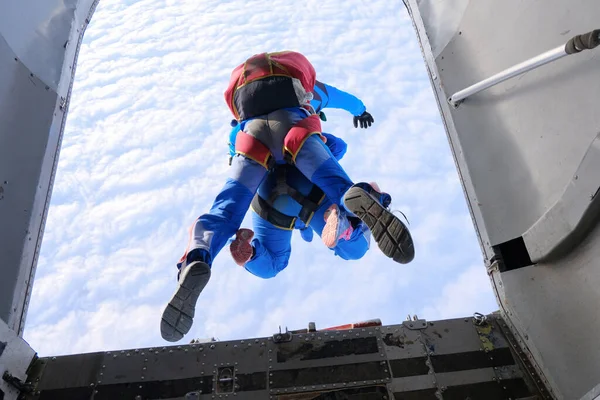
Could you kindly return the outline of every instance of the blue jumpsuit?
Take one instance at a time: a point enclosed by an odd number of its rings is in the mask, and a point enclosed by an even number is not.
[[[233,159],[229,177],[213,203],[209,212],[200,216],[190,229],[190,237],[187,249],[177,265],[180,270],[183,265],[188,265],[194,261],[202,261],[211,266],[214,259],[240,227],[242,221],[259,187],[267,175],[267,170],[257,162],[244,156],[236,155]],[[342,197],[354,184],[327,147],[317,135],[310,135],[296,156],[295,166],[308,180],[319,187],[325,194],[327,198],[337,203],[344,210]],[[343,93],[335,88],[318,83],[315,88],[313,100],[320,110],[323,106],[336,107],[342,106],[344,101],[340,99]],[[290,126],[307,117],[306,110],[300,107],[285,109]],[[286,163],[283,157],[282,148],[269,148],[277,165]],[[349,107],[355,115],[359,115],[366,109],[360,100]],[[253,123],[253,118],[239,123],[239,129],[244,130]],[[325,95],[331,88],[331,94]]]
[[[259,216],[256,212],[252,212],[254,236],[252,244],[255,250],[254,256],[244,265],[245,269],[256,276],[263,278],[271,278],[287,267],[291,252],[291,244],[292,230],[283,229],[276,226]],[[334,87],[317,82],[311,104],[317,113],[324,108],[334,108],[343,109],[356,116],[361,115],[366,109],[361,100],[350,94],[342,91]],[[353,232],[349,240],[340,240],[337,246],[333,248],[334,254],[346,260],[354,260],[359,259],[369,250],[370,232],[364,224],[360,223]],[[305,195],[310,192],[312,184],[302,173],[295,168],[290,168],[286,177],[288,185]],[[310,220],[308,229],[312,229],[320,236],[325,224],[324,213],[334,203],[326,197]],[[277,210],[289,216],[298,216],[302,206],[288,195],[282,195],[275,201],[274,205]],[[326,145],[329,151],[335,159],[340,160],[346,152],[347,144],[341,139],[327,133],[322,133],[327,139]],[[258,193],[264,198],[269,198],[269,194],[276,182],[275,174],[269,174],[263,183],[259,186]],[[235,136],[239,130],[239,126],[233,128],[230,137],[230,154],[235,154],[235,150],[231,144],[235,142]],[[301,220],[296,219],[296,228],[306,228]]]

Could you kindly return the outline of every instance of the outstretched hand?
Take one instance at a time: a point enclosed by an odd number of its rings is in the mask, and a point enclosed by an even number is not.
[[[359,122],[360,124],[360,128],[365,128],[365,129],[371,126],[374,121],[373,117],[372,116],[369,112],[365,111],[359,116],[354,116],[353,121],[355,128],[358,128]]]

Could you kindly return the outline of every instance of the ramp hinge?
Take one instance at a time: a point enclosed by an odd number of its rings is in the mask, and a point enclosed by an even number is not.
[[[5,381],[12,386],[18,390],[22,393],[29,393],[33,392],[34,387],[31,383],[27,382],[23,382],[18,378],[14,376],[7,371],[5,371],[2,377],[4,381]]]

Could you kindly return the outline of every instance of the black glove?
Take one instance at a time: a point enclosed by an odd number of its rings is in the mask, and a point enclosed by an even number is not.
[[[365,129],[369,127],[374,123],[374,119],[373,118],[369,112],[365,111],[359,116],[354,116],[353,121],[355,128],[358,128],[358,124],[360,121],[360,127]]]

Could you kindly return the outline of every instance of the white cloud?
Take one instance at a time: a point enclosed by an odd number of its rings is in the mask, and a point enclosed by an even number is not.
[[[462,317],[477,312],[488,314],[498,309],[497,305],[492,297],[489,296],[489,279],[486,273],[485,267],[481,265],[475,265],[465,270],[452,281],[444,286],[440,295],[434,302],[434,304],[424,307],[420,315],[425,315],[430,319],[445,319]]]
[[[361,97],[376,119],[370,130],[356,130],[347,112],[329,110],[325,130],[344,138],[350,146],[342,164],[355,181],[376,181],[394,197],[393,206],[407,214],[416,243],[417,257],[410,265],[398,265],[383,256],[375,245],[361,261],[346,262],[333,256],[316,237],[313,243],[304,243],[296,231],[292,243],[293,252],[288,268],[274,279],[260,280],[233,263],[226,248],[215,260],[211,280],[199,300],[194,327],[185,339],[215,337],[222,340],[272,334],[280,324],[295,330],[314,320],[320,328],[378,317],[388,324],[400,322],[408,312],[430,319],[482,311],[479,304],[495,304],[489,284],[481,277],[482,259],[413,28],[401,1],[294,2],[257,0],[249,1],[140,0],[127,2],[102,0],[84,38],[27,324],[24,336],[41,355],[165,345],[159,334],[160,313],[175,288],[176,263],[186,247],[188,227],[196,217],[208,209],[228,174],[227,149],[230,115],[222,96],[232,68],[254,53],[286,49],[302,50],[316,66],[319,79]]]

